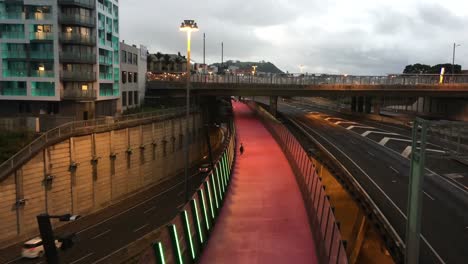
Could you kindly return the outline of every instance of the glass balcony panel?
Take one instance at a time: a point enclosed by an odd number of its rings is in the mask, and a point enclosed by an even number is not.
[[[15,88],[3,87],[5,88],[0,88],[0,95],[5,96],[26,96],[27,94],[27,90],[24,88]]]
[[[93,63],[93,65],[96,61],[96,54],[92,53],[87,54],[89,53],[69,52],[64,52],[60,53],[60,60],[63,61],[72,62],[89,63]]]
[[[101,64],[108,65],[112,65],[113,61],[112,63],[112,57],[111,57],[100,55],[99,58],[99,63]]]
[[[74,100],[92,100],[97,98],[96,93],[97,95],[96,90],[92,89],[85,90],[79,89],[64,89],[62,92],[62,97],[63,99]]]
[[[54,59],[54,53],[51,51],[31,51],[30,56],[33,59]]]
[[[96,79],[96,74],[95,72],[77,71],[62,71],[61,76],[62,80],[67,81],[95,81]]]
[[[2,58],[5,59],[23,59],[27,58],[27,56],[26,51],[22,50],[2,50]]]
[[[28,77],[28,70],[26,69],[3,69],[3,77]]]
[[[28,14],[27,20],[35,20],[39,21],[46,20],[51,20],[52,18],[52,14],[48,13],[42,13],[36,12],[38,13],[32,13]]]
[[[61,42],[66,43],[77,43],[81,44],[94,45],[95,43],[95,39],[94,39],[89,35],[85,35],[74,33],[61,33],[60,38]]]
[[[31,90],[32,96],[55,96],[55,83],[53,82],[32,82],[31,85]]]
[[[54,35],[53,34],[52,32],[31,32],[30,35],[30,40],[53,40]]]
[[[95,6],[95,0],[60,0],[57,2],[61,5],[74,5],[89,8],[94,8]]]
[[[48,78],[53,78],[54,76],[54,71],[50,70],[45,70],[43,71],[37,70],[33,71],[31,71],[31,77]]]
[[[100,79],[103,80],[113,80],[113,74],[111,73],[105,73],[101,72],[100,75]]]
[[[23,32],[8,32],[4,31],[6,32],[0,32],[0,38],[3,39],[24,39],[25,37],[25,33]]]
[[[95,24],[95,17],[89,16],[85,16],[77,14],[61,14],[59,18],[59,21],[64,24],[75,24],[89,26],[94,26]]]

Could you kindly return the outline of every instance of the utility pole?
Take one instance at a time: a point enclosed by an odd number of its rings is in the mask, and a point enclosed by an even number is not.
[[[455,55],[456,47],[461,46],[460,44],[453,43],[453,50],[452,65],[452,80],[455,73],[455,69],[454,65],[455,61]]]
[[[205,53],[206,55],[205,50],[206,52],[205,47],[206,47],[205,45],[205,41],[206,37],[204,32],[203,37],[203,62],[204,66],[206,64],[205,59]]]
[[[224,62],[223,64],[224,50],[224,46],[222,41],[221,46],[222,50],[221,63],[223,66]]]

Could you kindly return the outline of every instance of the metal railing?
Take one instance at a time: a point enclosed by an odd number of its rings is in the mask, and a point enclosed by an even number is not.
[[[298,85],[375,85],[429,85],[452,84],[468,84],[468,75],[462,75],[458,74],[452,75],[448,74],[444,75],[441,83],[441,75],[437,74],[419,74],[417,75],[407,74],[380,76],[362,76],[340,75],[333,75],[317,74],[298,76],[287,76],[278,74],[274,75],[260,76],[213,75],[193,74],[190,78],[192,83],[219,83],[242,84]],[[163,81],[177,83],[184,83],[185,81],[182,75],[180,78],[166,78],[159,76],[158,79],[148,81]]]
[[[163,120],[179,116],[185,114],[185,108],[183,107],[178,108],[164,109],[152,112],[142,113],[117,117],[111,117],[88,120],[70,122],[52,129],[42,134],[36,139],[21,150],[9,159],[0,165],[0,181],[4,179],[9,175],[14,172],[15,169],[27,161],[36,153],[48,145],[70,137],[75,135],[96,133],[94,132],[108,131],[119,128],[137,125],[146,122]],[[191,108],[192,112],[197,110],[197,108]]]
[[[75,100],[89,100],[96,99],[97,97],[97,95],[96,90],[92,89],[87,90],[77,89],[66,89],[62,91],[62,96],[60,96],[64,99]]]
[[[96,23],[96,18],[92,16],[86,16],[78,14],[60,14],[59,17],[59,22],[63,24],[75,24],[82,25],[90,27],[94,27]]]
[[[95,72],[81,71],[62,71],[60,76],[62,80],[67,81],[95,81],[96,79],[96,74]]]
[[[80,62],[93,64],[96,63],[97,59],[95,58],[97,58],[95,53],[91,53],[73,52],[69,52],[65,51],[60,53],[60,61],[71,62]]]
[[[95,6],[96,1],[94,0],[60,0],[57,2],[61,5],[75,5],[82,6],[88,8],[94,8]]]

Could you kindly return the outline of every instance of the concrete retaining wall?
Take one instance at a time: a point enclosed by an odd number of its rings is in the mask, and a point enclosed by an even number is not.
[[[0,183],[0,247],[18,239],[24,239],[37,233],[36,216],[41,213],[58,214],[68,213],[86,215],[94,212],[127,197],[133,193],[155,184],[175,175],[181,171],[184,165],[183,152],[183,142],[185,131],[185,119],[178,118],[165,121],[112,131],[71,138],[49,147],[40,152],[11,175]],[[193,115],[190,120],[190,155],[191,161],[199,160],[206,151],[205,136],[200,132],[203,125],[200,115]],[[22,199],[26,199],[24,204],[16,203]]]

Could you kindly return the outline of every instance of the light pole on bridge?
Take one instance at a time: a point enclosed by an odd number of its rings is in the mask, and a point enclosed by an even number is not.
[[[184,151],[185,156],[184,173],[185,178],[184,182],[185,190],[185,199],[186,203],[189,199],[188,184],[188,177],[189,155],[189,127],[190,105],[190,86],[191,64],[190,60],[191,58],[191,33],[198,31],[198,27],[197,23],[193,20],[185,20],[181,23],[180,30],[187,33],[187,63],[186,90],[186,133],[184,143],[185,146]]]
[[[455,73],[455,57],[456,47],[461,46],[461,44],[459,44],[453,43],[453,50],[452,65],[452,80]]]

